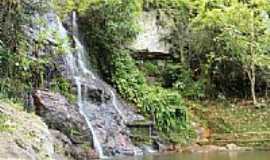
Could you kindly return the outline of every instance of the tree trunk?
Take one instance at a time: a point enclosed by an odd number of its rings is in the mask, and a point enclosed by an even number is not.
[[[252,70],[251,73],[252,71],[251,78],[251,92],[254,106],[255,105],[257,104],[256,93],[255,89],[256,85],[255,87],[256,81],[256,75],[255,66],[252,66]]]
[[[251,35],[250,52],[251,52],[250,67],[249,66],[250,70],[249,77],[251,84],[251,92],[254,106],[255,105],[257,105],[256,94],[255,90],[256,78],[256,70],[255,61],[256,55],[256,51],[255,47],[257,46],[252,43],[256,41],[255,36],[255,32],[254,15],[254,11],[252,11],[251,14],[252,18],[252,22],[251,26],[252,28]]]
[[[255,87],[256,81],[256,77],[255,73],[256,74],[255,70],[255,66],[251,66],[251,68],[248,72],[247,70],[249,81],[250,79],[250,89],[253,102],[254,105],[258,104],[257,103],[256,94]]]

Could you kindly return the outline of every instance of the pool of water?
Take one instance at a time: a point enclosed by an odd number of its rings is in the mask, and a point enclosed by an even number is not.
[[[270,160],[270,152],[263,152],[255,151],[253,152],[233,152],[213,153],[203,153],[185,154],[181,153],[173,154],[158,154],[145,156],[139,157],[127,157],[117,158],[113,160]]]

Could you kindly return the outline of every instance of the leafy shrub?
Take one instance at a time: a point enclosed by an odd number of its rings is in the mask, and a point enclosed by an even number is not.
[[[135,19],[141,10],[141,4],[142,0],[105,0],[101,0],[95,3],[94,3],[81,15],[80,20],[80,24],[81,29],[85,34],[85,38],[90,50],[91,56],[91,61],[95,63],[96,66],[100,71],[105,78],[109,81],[111,76],[111,61],[113,53],[113,48],[120,48],[132,41],[137,34],[139,30]]]
[[[178,89],[183,96],[195,99],[205,97],[205,93],[204,95],[205,89],[205,83],[204,81],[200,79],[201,80],[193,80],[192,77],[191,73],[187,68],[186,70],[182,70],[181,75],[180,73],[179,77],[175,83],[173,84],[174,88]]]
[[[114,67],[113,81],[116,85],[119,92],[123,97],[132,102],[136,104],[142,112],[148,115],[152,115],[159,129],[163,131],[168,132],[171,130],[176,130],[180,128],[186,127],[187,123],[187,111],[183,105],[181,96],[176,92],[170,90],[166,90],[160,87],[147,85],[146,81],[141,72],[137,69],[134,61],[127,50],[115,50],[115,54],[113,56],[113,69]]]
[[[151,76],[159,76],[161,73],[162,69],[156,62],[150,61],[144,61],[143,64],[139,64],[139,66],[140,70],[144,72],[146,75]]]
[[[180,92],[182,96],[195,99],[197,98],[201,98],[205,96],[204,92],[205,92],[204,86],[205,88],[205,82],[201,79],[197,80],[193,79],[193,76],[191,71],[187,68],[179,65],[171,64],[166,68],[166,69],[163,74],[164,80],[164,86],[167,87],[171,87],[175,89]]]
[[[53,7],[60,17],[64,17],[66,16],[73,11],[83,12],[92,4],[96,4],[100,2],[102,0],[52,0]]]
[[[183,0],[144,0],[144,8],[145,10],[152,9],[179,9],[180,6],[184,3],[186,2]]]

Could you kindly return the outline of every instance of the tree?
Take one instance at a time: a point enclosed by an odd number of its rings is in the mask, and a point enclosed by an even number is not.
[[[215,63],[224,61],[225,60],[231,60],[238,61],[242,67],[242,71],[246,73],[250,82],[250,89],[254,105],[258,104],[257,103],[255,88],[256,84],[256,70],[261,66],[269,65],[269,46],[268,48],[270,33],[269,27],[270,22],[268,13],[270,4],[269,1],[263,0],[257,1],[253,0],[248,2],[242,1],[232,1],[229,3],[217,3],[207,4],[205,9],[200,11],[199,15],[193,20],[193,32],[200,36],[196,37],[195,41],[198,41],[197,45],[198,49],[194,49],[204,54],[209,55],[213,54]]]
[[[226,46],[227,53],[238,59],[242,64],[244,70],[247,74],[250,81],[250,88],[253,102],[256,106],[257,102],[255,89],[256,81],[256,68],[262,64],[262,56],[265,57],[268,50],[264,47],[268,43],[269,45],[269,38],[270,34],[267,27],[267,21],[269,24],[269,19],[263,16],[264,10],[256,8],[254,3],[247,5],[242,3],[238,3],[228,8],[224,13],[225,22],[224,22],[223,31],[218,38],[219,40],[225,42]]]

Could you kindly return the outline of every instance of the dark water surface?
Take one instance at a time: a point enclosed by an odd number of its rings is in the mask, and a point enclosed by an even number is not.
[[[113,160],[270,160],[270,152],[263,152],[255,151],[253,152],[234,152],[226,153],[228,152],[220,153],[210,153],[204,154],[206,153],[199,154],[201,153],[187,154],[180,153],[174,154],[163,154],[157,155],[159,154],[146,156],[140,157],[136,157],[130,158],[132,157],[127,157],[117,158]]]

